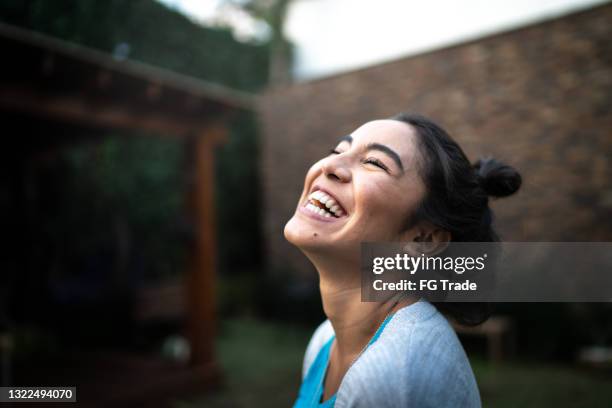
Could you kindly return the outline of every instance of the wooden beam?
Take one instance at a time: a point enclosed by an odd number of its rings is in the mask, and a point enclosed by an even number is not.
[[[84,73],[89,72],[93,77],[98,69],[105,69],[113,73],[113,77],[122,77],[130,81],[156,82],[167,89],[171,89],[183,94],[196,96],[227,110],[243,109],[250,110],[254,109],[256,105],[256,96],[182,74],[129,59],[121,61],[116,60],[106,53],[31,31],[0,23],[0,43],[2,47],[18,45],[23,53],[29,53],[42,51],[52,56],[51,72],[61,71],[65,63],[80,66],[79,70]],[[9,58],[3,61],[3,66],[14,66],[21,63],[21,58]]]
[[[90,126],[98,126],[110,128],[119,128],[153,132],[174,135],[182,135],[207,126],[207,122],[210,118],[205,112],[199,111],[200,117],[196,118],[183,117],[152,109],[148,113],[142,110],[137,110],[127,102],[117,101],[88,100],[81,95],[71,95],[59,96],[22,88],[8,87],[3,84],[0,87],[0,108],[22,112],[67,122],[79,123]]]
[[[215,209],[214,204],[215,200],[214,193],[215,186],[214,167],[214,148],[225,140],[227,130],[221,124],[215,124],[188,140],[187,147],[191,160],[192,177],[189,195],[190,208],[195,232],[191,264],[187,273],[186,285],[187,303],[187,326],[191,347],[191,363],[196,366],[214,365],[214,344],[216,332],[216,257],[217,253]]]

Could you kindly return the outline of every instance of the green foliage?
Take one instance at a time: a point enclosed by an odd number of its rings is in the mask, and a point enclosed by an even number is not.
[[[186,252],[192,232],[185,210],[186,179],[182,140],[173,137],[165,139],[131,132],[112,132],[99,139],[89,135],[73,134],[73,140],[89,140],[87,143],[64,145],[54,165],[46,168],[31,181],[39,190],[34,206],[41,209],[33,222],[36,242],[29,254],[34,260],[30,269],[41,274],[47,273],[51,284],[69,286],[69,281],[90,284],[98,277],[109,281],[113,291],[123,293],[144,280],[160,280],[185,272]],[[186,17],[153,0],[29,0],[7,0],[0,3],[0,21],[113,54],[119,45],[129,45],[129,58],[245,91],[257,91],[268,82],[269,44],[247,44],[236,41],[228,29],[203,27],[193,23]],[[243,113],[232,121],[229,142],[218,150],[216,165],[217,228],[219,239],[219,269],[223,275],[257,274],[261,259],[261,241],[259,225],[258,134],[254,113]],[[242,300],[247,303],[251,298],[247,292]],[[74,132],[68,125],[63,133]]]
[[[137,60],[185,74],[243,90],[252,91],[260,89],[268,82],[268,44],[255,45],[236,42],[228,29],[203,27],[193,23],[186,17],[153,0],[60,0],[56,1],[38,0],[6,0],[0,3],[0,21],[41,32],[61,39],[112,53],[120,43],[129,45],[129,58]]]
[[[28,1],[8,0],[0,3],[0,20],[110,53],[121,43],[129,44],[129,57],[183,73],[245,90],[258,90],[266,84],[268,67],[268,44],[256,45],[237,42],[228,29],[207,28],[194,24],[182,15],[153,0],[60,0],[56,1],[36,0]],[[183,164],[176,149],[180,149],[180,142],[136,138],[124,137],[109,137],[96,147],[71,147],[68,152],[72,170],[81,178],[75,181],[75,192],[91,205],[85,214],[79,197],[66,198],[66,207],[71,209],[52,226],[57,232],[68,226],[91,228],[89,237],[73,244],[92,249],[113,223],[107,219],[112,213],[137,229],[137,235],[146,240],[148,249],[167,244],[168,238],[156,228],[168,222],[167,216],[177,213],[185,192],[182,185],[168,182]],[[220,249],[220,268],[225,271],[244,270],[259,264],[260,250],[258,218],[259,194],[257,175],[257,129],[253,114],[244,112],[232,124],[229,143],[219,149],[216,167]]]
[[[304,351],[312,332],[311,328],[298,325],[280,324],[250,319],[224,320],[220,327],[220,334],[217,341],[217,349],[219,362],[226,376],[224,389],[216,392],[208,392],[198,397],[174,401],[171,406],[175,408],[214,407],[287,407],[294,403],[299,388]]]
[[[24,237],[17,252],[6,264],[11,266],[10,280],[14,280],[10,303],[14,320],[47,321],[54,330],[70,321],[66,334],[78,326],[85,338],[100,337],[110,326],[120,331],[119,319],[106,312],[127,309],[122,306],[134,300],[134,290],[143,283],[168,279],[184,273],[187,265],[187,253],[193,231],[185,204],[187,180],[184,145],[181,138],[128,132],[108,131],[102,136],[66,125],[52,135],[66,135],[72,143],[51,142],[43,145],[35,134],[23,134],[24,145],[31,145],[14,159],[15,186],[0,189],[0,196],[11,197],[9,208],[27,225],[22,233],[20,223],[14,223],[12,233]],[[268,80],[269,44],[247,44],[236,41],[228,29],[202,27],[153,0],[7,0],[0,3],[0,21],[113,54],[119,45],[129,45],[129,58],[245,91],[255,91],[264,87]],[[244,282],[253,282],[261,262],[261,240],[259,222],[258,135],[254,112],[243,112],[231,122],[228,143],[219,149],[216,156],[217,224],[220,273],[231,278],[249,276]],[[243,306],[235,310],[250,310],[255,292],[251,284],[229,287],[228,295],[239,298]],[[7,149],[7,157],[19,151],[20,142],[14,138],[15,148]],[[52,161],[40,162],[37,155],[54,157]],[[29,299],[32,293],[42,294],[33,301]],[[52,307],[64,307],[62,314]],[[122,321],[130,318],[121,314]]]
[[[56,192],[54,199],[60,202],[54,215],[47,218],[46,235],[51,242],[55,242],[63,264],[56,270],[71,273],[69,264],[82,265],[102,251],[108,254],[107,265],[117,276],[116,284],[125,288],[134,277],[129,275],[137,274],[146,279],[153,280],[177,275],[184,270],[184,243],[178,239],[180,221],[184,210],[182,162],[183,158],[182,146],[174,140],[121,134],[107,137],[99,143],[80,144],[62,150],[60,159],[63,163],[62,180],[63,188]]]
[[[545,363],[510,362],[496,363],[471,358],[471,362],[480,390],[483,407],[497,407],[504,408],[523,407],[527,408],[536,407],[568,407],[601,408],[608,407],[612,398],[612,390],[609,385],[609,377],[604,371],[590,370],[586,367],[579,367],[566,365]]]
[[[258,175],[259,152],[257,128],[254,113],[244,113],[235,117],[231,124],[228,142],[217,151],[216,160],[216,208],[219,225],[218,231],[221,271],[226,274],[256,273],[261,261],[262,241],[260,227],[260,207],[261,187]]]
[[[288,407],[296,400],[300,382],[301,368],[305,349],[316,325],[302,326],[291,324],[274,324],[263,321],[242,319],[224,320],[218,340],[219,361],[226,375],[226,388],[213,392],[209,392],[199,397],[174,401],[173,408],[215,407]],[[604,372],[566,365],[517,361],[492,362],[473,357],[473,353],[467,349],[479,388],[483,407],[522,407],[526,408],[539,407],[608,407],[612,398],[609,376]]]

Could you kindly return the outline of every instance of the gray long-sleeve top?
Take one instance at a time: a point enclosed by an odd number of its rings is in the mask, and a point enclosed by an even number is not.
[[[368,347],[365,351],[349,369],[342,380],[336,395],[335,407],[342,408],[350,407],[377,408],[393,407],[442,408],[467,408],[482,407],[477,384],[467,356],[453,329],[444,316],[438,312],[435,306],[422,299],[397,311],[385,327],[377,341]],[[330,321],[326,320],[315,331],[307,347],[303,365],[303,378],[319,352],[335,333]]]

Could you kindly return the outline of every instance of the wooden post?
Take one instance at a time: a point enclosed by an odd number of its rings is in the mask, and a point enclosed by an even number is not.
[[[191,260],[186,279],[187,331],[191,349],[191,364],[198,367],[209,366],[216,367],[214,347],[216,324],[216,229],[214,199],[215,178],[214,173],[214,148],[225,140],[226,130],[222,125],[214,125],[194,135],[187,141],[188,168],[191,173],[189,177],[191,181],[188,194],[194,236],[193,236]]]

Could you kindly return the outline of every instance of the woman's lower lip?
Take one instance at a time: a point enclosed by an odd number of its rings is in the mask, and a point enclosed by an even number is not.
[[[339,219],[340,218],[332,217],[326,217],[315,213],[307,209],[305,206],[301,205],[298,210],[307,216],[313,219],[325,222],[333,222]]]

